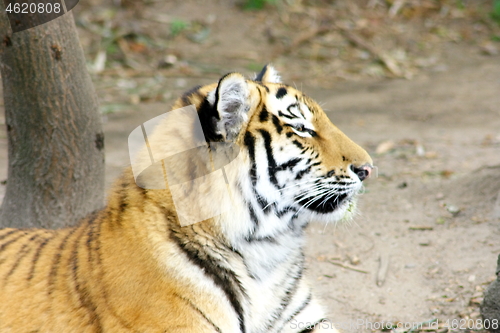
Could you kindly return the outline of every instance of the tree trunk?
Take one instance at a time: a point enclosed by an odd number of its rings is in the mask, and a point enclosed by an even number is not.
[[[89,213],[103,206],[104,192],[104,139],[97,98],[89,75],[71,12],[47,23],[13,34],[1,0],[0,1],[0,67],[3,85],[6,124],[7,128],[9,165],[6,193],[0,212],[0,226],[57,228],[71,225]]]

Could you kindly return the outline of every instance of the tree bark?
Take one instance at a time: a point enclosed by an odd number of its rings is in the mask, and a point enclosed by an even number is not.
[[[0,0],[0,69],[2,78],[8,142],[8,175],[6,192],[0,212],[0,227],[35,227],[56,228],[71,225],[89,213],[104,206],[104,139],[97,99],[80,44],[72,14],[68,13],[47,23],[12,34],[2,0]]]

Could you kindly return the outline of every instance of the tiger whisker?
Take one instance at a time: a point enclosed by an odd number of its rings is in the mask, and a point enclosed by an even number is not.
[[[315,179],[311,179],[303,182],[301,182],[291,185],[289,185],[275,191],[280,191],[282,190],[291,188],[303,185],[308,183],[315,182],[317,181]]]

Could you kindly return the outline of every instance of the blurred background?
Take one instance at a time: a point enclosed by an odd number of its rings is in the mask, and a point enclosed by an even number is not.
[[[212,80],[229,71],[235,70],[248,74],[256,73],[268,62],[286,70],[285,77],[288,81],[299,81],[303,84],[328,88],[340,81],[380,80],[386,78],[402,78],[411,79],[423,72],[445,71],[450,67],[448,49],[452,45],[462,44],[485,56],[497,56],[500,51],[500,2],[496,0],[309,0],[172,1],[89,0],[81,2],[73,11],[91,71],[100,79],[96,81],[105,113],[121,107],[109,105],[110,100],[127,104],[167,100],[172,87],[162,78],[200,78]],[[178,80],[175,85],[183,89],[184,81]],[[121,79],[118,85],[113,84],[115,79]]]
[[[108,187],[128,163],[127,136],[139,124],[169,110],[175,98],[193,86],[213,82],[227,72],[238,71],[250,77],[271,62],[280,72],[285,83],[296,86],[321,104],[335,125],[370,153],[379,169],[379,177],[368,182],[359,202],[359,216],[349,224],[311,225],[307,255],[310,277],[318,295],[328,307],[331,319],[346,332],[381,331],[374,323],[419,323],[432,321],[440,324],[424,331],[445,333],[454,319],[467,321],[462,331],[478,331],[479,308],[485,288],[495,279],[496,258],[500,247],[500,0],[243,0],[239,1],[185,0],[83,0],[72,10],[99,100],[106,136],[106,180]],[[6,133],[3,125],[0,132],[0,182],[6,180]],[[410,328],[395,328],[394,332],[410,332]],[[0,201],[6,186],[0,185]],[[5,124],[1,110],[0,123]]]

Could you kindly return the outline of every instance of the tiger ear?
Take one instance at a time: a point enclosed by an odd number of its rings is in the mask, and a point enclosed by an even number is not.
[[[220,80],[215,93],[216,98],[215,102],[218,118],[217,128],[219,133],[222,134],[226,141],[231,141],[235,139],[239,133],[243,124],[248,118],[247,114],[250,108],[249,93],[250,93],[248,85],[244,77],[238,73],[229,73]]]
[[[253,80],[258,81],[264,83],[282,83],[278,72],[272,66],[268,64],[268,65],[264,66],[260,73],[256,75],[255,79]]]

